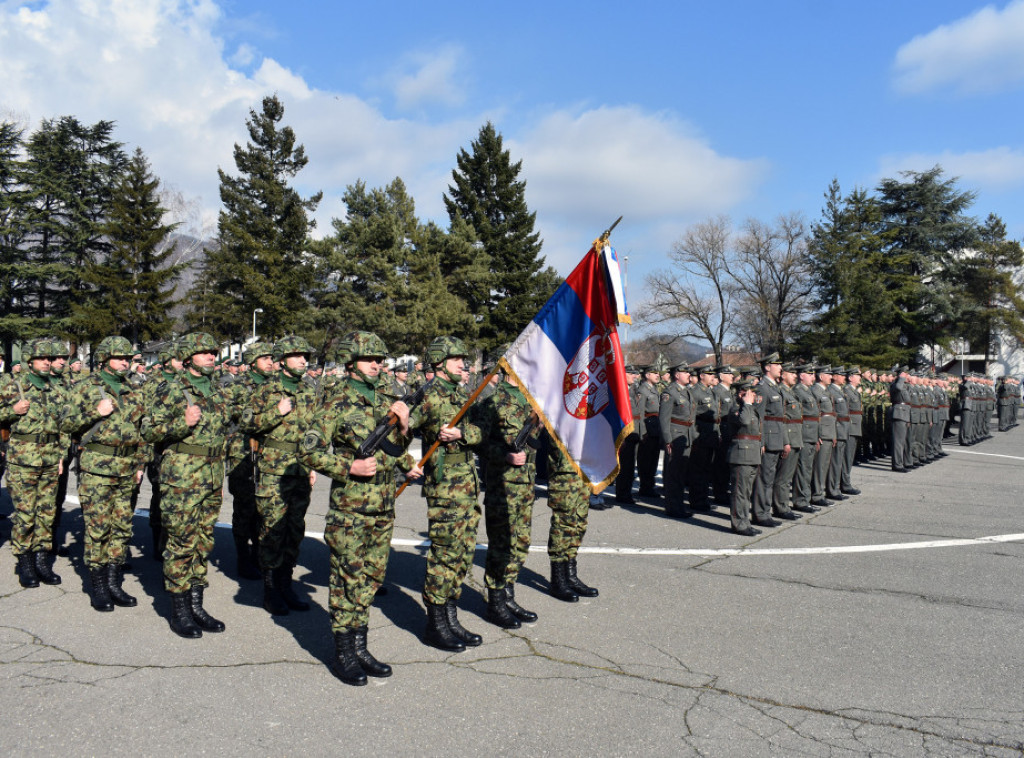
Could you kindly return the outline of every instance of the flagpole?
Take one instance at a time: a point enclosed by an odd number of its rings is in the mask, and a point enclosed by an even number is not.
[[[450,429],[457,425],[469,408],[477,399],[484,388],[497,373],[500,367],[496,364],[494,369],[490,372],[474,391],[466,402],[449,423],[443,428]],[[441,443],[439,438],[431,446],[424,455],[422,459],[418,462],[417,466],[421,468],[426,464],[436,451]],[[405,480],[396,492],[395,499],[399,496],[409,484],[409,480]]]

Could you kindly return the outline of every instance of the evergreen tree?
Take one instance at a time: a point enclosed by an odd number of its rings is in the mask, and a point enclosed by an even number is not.
[[[23,276],[25,263],[23,245],[25,230],[24,218],[26,211],[25,197],[20,181],[21,168],[20,155],[23,145],[23,129],[11,121],[0,122],[0,341],[5,362],[10,363],[13,343],[29,335],[31,318],[25,312],[25,282]]]
[[[71,303],[88,304],[95,294],[83,276],[88,266],[107,257],[110,249],[105,230],[114,182],[123,170],[127,160],[120,143],[112,141],[114,122],[101,121],[91,126],[83,125],[74,117],[66,116],[55,120],[45,120],[27,143],[27,158],[23,165],[22,180],[26,198],[24,262],[21,272],[27,290],[24,305],[35,320],[34,327],[41,332],[79,338],[78,326],[71,318]]]
[[[470,226],[490,259],[489,299],[481,313],[481,342],[489,349],[516,338],[557,287],[558,278],[553,269],[544,267],[545,258],[540,255],[542,244],[538,233],[534,231],[536,213],[528,211],[525,199],[525,181],[517,180],[523,162],[512,163],[509,152],[503,149],[502,138],[489,121],[480,130],[477,140],[472,143],[472,152],[461,149],[457,157],[457,167],[452,173],[454,184],[450,185],[444,199],[453,227],[461,217]]]
[[[321,200],[322,192],[304,200],[288,183],[308,162],[303,145],[298,145],[292,128],[279,126],[285,110],[276,95],[263,98],[261,111],[252,110],[246,123],[250,139],[245,147],[234,145],[234,161],[239,174],[236,178],[219,169],[221,199],[224,207],[219,215],[217,244],[207,250],[203,269],[191,294],[192,306],[190,320],[221,337],[240,338],[250,331],[253,312],[262,307],[261,330],[272,336],[294,331],[310,321],[306,296],[314,280],[314,267],[309,259],[316,249],[307,236],[314,223],[309,217]]]
[[[151,174],[149,164],[142,150],[137,148],[125,170],[114,185],[109,215],[103,230],[109,246],[109,254],[102,260],[90,262],[83,273],[83,279],[95,289],[95,296],[88,302],[73,306],[77,331],[92,341],[111,334],[119,334],[135,342],[168,336],[175,320],[168,314],[173,304],[174,285],[184,265],[167,265],[175,249],[166,240],[177,225],[164,224],[165,209],[161,207],[158,197],[160,181]]]

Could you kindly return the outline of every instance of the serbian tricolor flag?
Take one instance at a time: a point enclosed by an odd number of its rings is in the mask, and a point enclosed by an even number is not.
[[[615,255],[605,241],[599,240],[526,328],[499,362],[516,380],[551,435],[553,442],[561,447],[596,494],[601,492],[618,474],[618,449],[633,427],[622,352],[617,331],[619,320],[628,320],[617,263],[612,267],[608,265]]]

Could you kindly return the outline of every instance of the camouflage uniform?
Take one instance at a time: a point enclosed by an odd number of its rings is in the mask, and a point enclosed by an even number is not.
[[[166,536],[161,525],[161,506],[162,494],[160,482],[160,469],[163,456],[163,444],[148,446],[148,459],[146,465],[146,475],[151,487],[151,498],[149,506],[149,523],[153,538],[153,558],[161,561],[166,544]],[[154,400],[157,387],[166,382],[174,381],[177,375],[173,369],[164,368],[150,381],[146,382],[140,390],[142,406],[149,409]],[[138,488],[134,496],[138,496]],[[169,356],[168,361],[165,365],[169,365]]]
[[[10,433],[7,456],[7,484],[14,508],[11,518],[11,540],[13,553],[18,559],[18,571],[22,586],[38,586],[38,579],[47,575],[49,564],[42,566],[52,546],[59,464],[68,448],[68,438],[59,431],[59,419],[63,398],[61,391],[52,385],[48,374],[34,371],[31,367],[33,357],[48,358],[48,347],[45,340],[34,340],[25,349],[28,368],[17,375],[5,375],[0,388],[0,424],[9,425]],[[25,414],[18,414],[13,407],[23,399],[30,403]]]
[[[593,597],[598,596],[598,591],[579,580],[577,574],[577,554],[587,529],[591,489],[562,449],[552,441],[549,448],[548,504],[551,509],[551,520],[547,550],[552,568],[552,588],[561,585],[560,592],[553,592],[557,598],[567,589],[578,596]],[[571,597],[561,597],[567,600],[572,601]]]
[[[426,573],[423,596],[426,603],[438,605],[461,596],[462,584],[472,565],[478,526],[481,514],[479,502],[479,484],[472,448],[481,442],[481,430],[474,424],[462,420],[458,426],[463,438],[440,446],[425,468],[423,494],[427,498],[430,546],[427,558]],[[443,427],[450,422],[468,399],[467,391],[439,373],[416,413],[416,425],[422,433],[424,448],[433,445]]]

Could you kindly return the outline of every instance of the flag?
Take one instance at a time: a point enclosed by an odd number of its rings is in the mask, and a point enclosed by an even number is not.
[[[609,245],[598,241],[498,362],[513,376],[548,430],[554,443],[562,449],[596,494],[601,492],[618,474],[618,449],[633,427],[622,351],[617,332],[617,322],[626,312],[617,265],[612,268],[607,262],[614,258]]]

